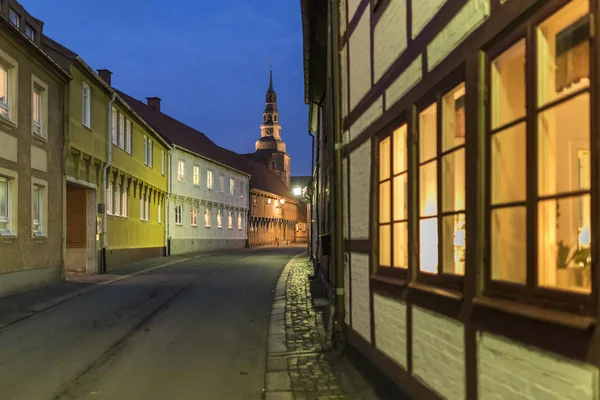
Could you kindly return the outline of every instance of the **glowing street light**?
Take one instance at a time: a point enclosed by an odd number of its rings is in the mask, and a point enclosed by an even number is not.
[[[293,192],[295,196],[299,196],[302,195],[302,189],[300,188],[295,188],[294,187]]]

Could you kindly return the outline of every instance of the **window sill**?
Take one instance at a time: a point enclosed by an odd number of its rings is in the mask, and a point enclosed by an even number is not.
[[[375,293],[388,297],[399,299],[404,297],[404,290],[407,285],[407,280],[388,276],[376,274],[371,277],[371,285]]]
[[[17,238],[17,234],[9,231],[2,231],[4,232],[0,232],[0,239],[10,239]]]
[[[93,131],[91,127],[91,126],[88,125],[82,122],[82,126],[88,130],[91,131]]]
[[[513,340],[567,357],[585,362],[589,362],[590,347],[595,326],[597,322],[595,318],[561,311],[550,310],[537,306],[506,300],[487,297],[475,297],[473,301],[473,307],[472,320],[479,329],[503,336]]]
[[[183,224],[181,223],[175,223],[176,226],[183,226]]]
[[[4,116],[0,116],[0,125],[4,125],[13,128],[18,128],[18,124],[14,121]]]
[[[32,136],[37,140],[43,143],[48,143],[48,141],[47,137],[44,136],[34,132],[32,132]]]
[[[32,238],[37,239],[45,239],[47,238],[47,234],[43,233],[34,233],[32,236]]]
[[[460,312],[463,298],[462,293],[456,290],[441,288],[417,282],[412,282],[408,284],[407,299],[416,305],[437,313],[439,313],[455,319],[460,319]]]
[[[191,227],[196,228],[199,226],[196,224],[191,224]]]

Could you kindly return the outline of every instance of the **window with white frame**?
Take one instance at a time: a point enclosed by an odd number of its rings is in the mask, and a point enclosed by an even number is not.
[[[118,126],[118,145],[121,149],[125,149],[125,117],[123,114],[119,113]]]
[[[9,178],[4,176],[0,176],[0,235],[5,235],[11,232],[12,208],[12,180]]]
[[[225,175],[221,174],[219,176],[219,190],[220,192],[224,192],[225,190],[225,181],[224,176]]]
[[[34,184],[32,190],[32,224],[33,232],[34,236],[44,235],[45,228],[44,223],[44,219],[46,207],[46,189],[43,185]]]
[[[89,128],[91,127],[91,90],[89,85],[84,82],[82,85],[82,124]]]
[[[190,222],[192,226],[197,226],[197,207],[193,206],[195,207],[191,207],[190,214]]]
[[[0,64],[0,116],[6,118],[10,118],[10,95],[9,91],[10,83],[10,77],[9,70],[5,65]]]
[[[177,205],[175,208],[175,224],[182,225],[182,205]]]
[[[32,130],[33,134],[43,137],[44,136],[44,132],[42,128],[42,113],[43,104],[42,106],[43,99],[42,90],[44,90],[35,84],[32,90]]]
[[[233,214],[232,212],[228,212],[228,229],[233,229]]]
[[[149,214],[150,194],[149,196],[148,194],[144,196],[144,201],[145,217],[145,221],[149,221]]]
[[[193,168],[193,184],[198,186],[199,184],[200,186],[200,168],[198,165],[194,165]]]
[[[112,215],[113,213],[113,186],[112,182],[109,182],[107,186],[105,200],[106,198],[106,203],[105,205],[107,214]]]
[[[178,181],[183,182],[184,182],[185,176],[185,164],[184,160],[179,159],[178,162],[178,173],[177,175]]]
[[[164,150],[161,150],[161,173],[164,177],[165,171],[165,155]]]
[[[18,71],[18,62],[0,49],[0,117],[7,119],[16,123],[18,116],[18,93],[17,89]]]
[[[147,158],[148,162],[147,164],[151,169],[153,166],[153,142],[149,137],[147,140]]]
[[[112,109],[111,122],[111,131],[112,143],[117,146],[118,140],[118,132],[117,128],[118,124],[118,114],[117,110],[113,107]]]
[[[124,217],[128,217],[128,196],[127,189],[124,185],[122,188],[121,201],[121,215]]]
[[[20,27],[20,16],[16,11],[11,8],[9,11],[9,18],[10,20],[15,26]]]
[[[217,212],[217,228],[222,228],[222,212],[223,211],[219,210]]]
[[[229,187],[230,185],[229,192],[230,190],[230,195],[234,195],[235,193],[235,181],[234,179],[230,179],[230,183]]]
[[[242,181],[241,180],[239,185],[240,191],[240,197],[244,197],[244,182]]]
[[[127,153],[131,154],[132,142],[132,122],[126,119],[125,122],[125,149]]]
[[[25,33],[28,38],[32,41],[35,41],[35,31],[32,26],[31,27],[28,23],[26,26]]]
[[[120,185],[116,185],[115,187],[114,194],[114,215],[116,216],[120,216],[121,212],[121,189]]]
[[[211,210],[207,208],[205,210],[205,217],[204,215],[205,223],[205,227],[210,227],[211,225]]]
[[[144,198],[145,196],[140,193],[140,220],[144,220],[145,218],[145,203]]]
[[[207,170],[207,188],[209,189],[213,189],[213,171],[209,170]]]
[[[238,229],[241,230],[242,228],[242,213],[238,213],[237,222]]]
[[[162,202],[160,199],[157,206],[157,219],[159,224],[163,223],[162,222]]]

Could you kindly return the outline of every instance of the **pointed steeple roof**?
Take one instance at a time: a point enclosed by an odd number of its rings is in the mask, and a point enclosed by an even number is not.
[[[269,88],[267,92],[268,93],[275,93],[273,86],[273,76],[272,65],[270,62],[270,81]]]

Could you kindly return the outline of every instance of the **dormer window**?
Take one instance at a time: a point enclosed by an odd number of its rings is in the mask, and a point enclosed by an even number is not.
[[[28,38],[32,41],[35,41],[35,31],[30,25],[26,25],[25,33]]]
[[[9,12],[9,18],[12,23],[16,26],[19,27],[20,25],[20,17],[18,13],[12,9],[10,9]]]

